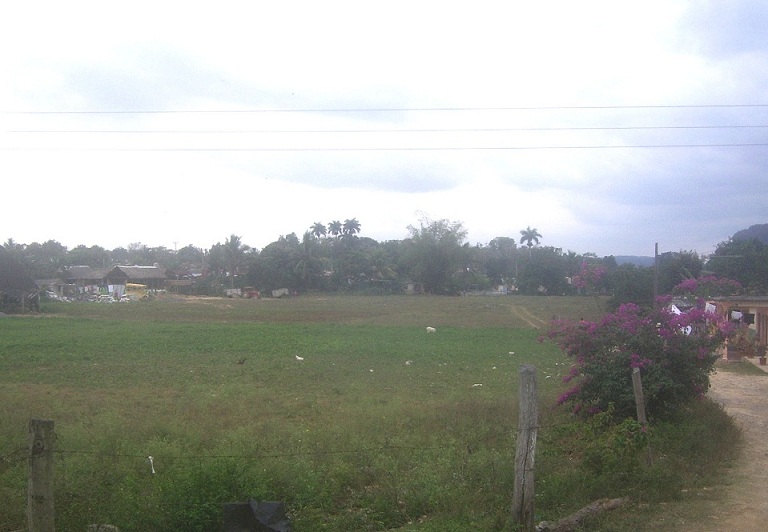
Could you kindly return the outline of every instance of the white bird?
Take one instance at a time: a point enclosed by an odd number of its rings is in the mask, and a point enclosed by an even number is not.
[[[480,387],[484,386],[481,384],[483,383],[476,383],[472,385],[473,388]]]
[[[514,351],[510,351],[509,354],[510,355],[514,355],[515,353]]]
[[[300,361],[304,361],[304,358],[297,355],[295,357],[296,360],[302,362]]]
[[[405,363],[405,365],[409,366],[413,363],[412,362],[411,360],[407,360]]]
[[[436,331],[437,330],[433,327],[426,327],[426,332],[431,333],[435,333]]]

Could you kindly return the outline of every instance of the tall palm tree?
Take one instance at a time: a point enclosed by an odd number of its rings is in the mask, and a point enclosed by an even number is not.
[[[348,219],[344,221],[343,225],[342,232],[344,236],[354,236],[355,234],[360,232],[361,224],[356,218],[351,218],[353,219]]]
[[[328,231],[332,236],[337,237],[343,233],[343,227],[341,222],[337,220],[334,220],[329,223],[328,227]]]
[[[304,290],[311,288],[311,284],[312,278],[315,274],[316,265],[317,261],[314,256],[313,247],[317,245],[310,230],[303,234],[300,253],[297,257],[298,259],[294,267],[294,272],[299,278]]]
[[[529,250],[529,259],[531,255],[531,249],[535,241],[536,246],[539,244],[539,239],[543,237],[535,228],[531,229],[529,225],[525,230],[520,231],[521,235],[520,242],[521,244],[526,242]]]
[[[319,238],[327,234],[327,229],[325,225],[320,222],[316,222],[310,227],[310,232],[315,238]]]
[[[224,248],[227,264],[230,270],[230,288],[234,288],[234,276],[244,253],[249,248],[241,243],[241,237],[233,234],[224,242]]]

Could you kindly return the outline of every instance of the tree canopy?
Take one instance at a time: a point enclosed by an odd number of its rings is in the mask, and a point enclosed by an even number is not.
[[[628,264],[618,265],[613,257],[600,258],[592,253],[578,253],[549,246],[539,247],[541,233],[529,226],[521,232],[519,242],[509,236],[498,236],[486,244],[469,245],[467,231],[460,221],[423,219],[407,228],[409,236],[405,239],[379,242],[362,235],[362,225],[356,217],[307,224],[301,233],[286,233],[260,250],[248,246],[239,235],[233,233],[207,250],[188,245],[176,250],[148,246],[138,242],[110,250],[97,245],[79,245],[69,250],[55,240],[25,245],[9,238],[2,246],[34,279],[54,279],[67,267],[81,265],[103,268],[119,265],[159,265],[182,276],[196,271],[208,280],[197,289],[216,294],[222,287],[254,287],[262,291],[283,288],[299,291],[320,290],[380,293],[400,290],[408,283],[420,283],[427,293],[452,294],[474,290],[484,291],[500,286],[514,292],[535,295],[585,294],[611,296],[610,309],[625,303],[652,306],[655,281],[659,293],[668,293],[681,282],[712,274],[738,281],[746,293],[764,293],[768,288],[768,246],[758,241],[732,240],[721,243],[713,255],[705,259],[692,251],[667,252],[659,256],[657,277],[652,268]],[[587,287],[581,281],[600,268],[600,282]]]

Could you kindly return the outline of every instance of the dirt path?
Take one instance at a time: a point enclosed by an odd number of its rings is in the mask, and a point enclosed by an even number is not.
[[[528,309],[522,306],[513,306],[509,308],[515,315],[521,319],[527,324],[535,329],[540,329],[540,328],[549,326],[549,322],[545,321],[531,313]]]
[[[724,504],[714,509],[698,530],[703,531],[738,531],[743,532],[768,530],[768,378],[761,376],[742,375],[729,372],[720,371],[711,377],[712,387],[708,394],[713,400],[723,405],[726,411],[734,417],[743,430],[745,440],[744,453],[732,473],[733,479],[727,483]]]

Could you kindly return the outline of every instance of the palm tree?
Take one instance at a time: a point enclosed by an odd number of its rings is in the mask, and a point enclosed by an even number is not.
[[[299,278],[302,284],[304,290],[310,289],[311,279],[314,274],[315,265],[316,261],[313,255],[313,246],[317,245],[312,237],[313,235],[310,231],[306,231],[303,235],[300,254],[297,256],[298,260],[294,267],[293,271]]]
[[[353,219],[348,219],[344,221],[343,225],[342,232],[344,236],[353,236],[360,231],[361,223],[355,218],[351,218]]]
[[[310,228],[310,232],[315,238],[319,238],[327,234],[327,230],[325,225],[319,222],[315,222]]]
[[[332,236],[337,237],[342,234],[343,228],[342,224],[339,220],[334,220],[329,223],[328,227],[328,231]]]
[[[233,234],[224,242],[224,249],[226,258],[226,262],[230,270],[230,288],[234,288],[234,276],[243,254],[248,248],[248,246],[243,245],[239,236]]]
[[[525,230],[520,231],[521,235],[520,242],[521,244],[526,242],[529,249],[529,259],[531,255],[531,249],[535,241],[536,246],[539,244],[539,239],[543,237],[535,228],[531,229],[529,225]]]

